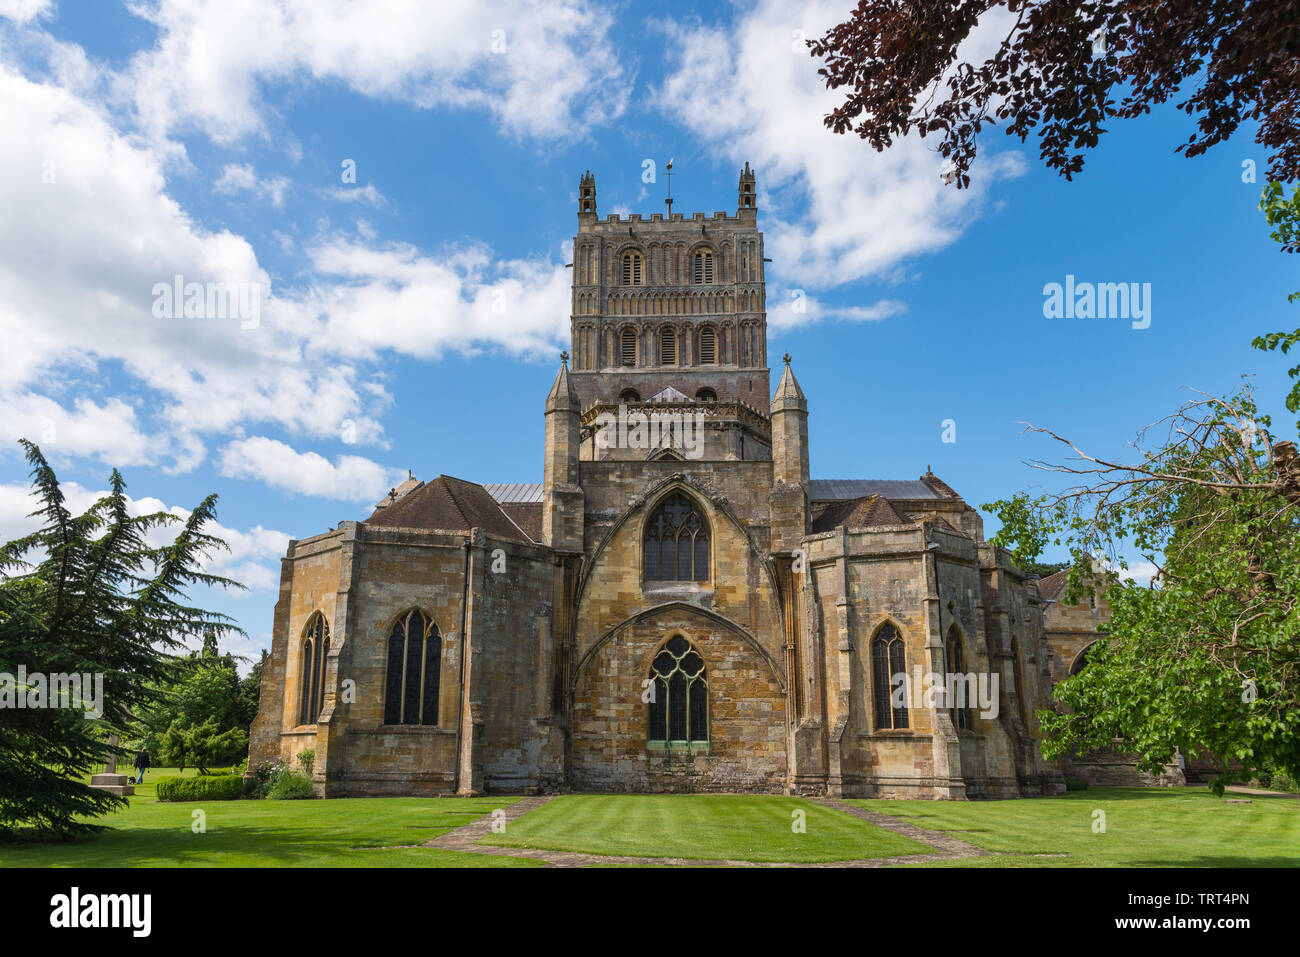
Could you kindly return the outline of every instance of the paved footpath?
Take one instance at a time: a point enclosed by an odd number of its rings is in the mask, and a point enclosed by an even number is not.
[[[607,865],[715,867],[803,867],[826,868],[880,868],[897,865],[982,856],[991,853],[945,834],[920,828],[887,815],[854,807],[836,799],[812,799],[818,804],[853,816],[931,847],[934,852],[884,858],[811,863],[766,862],[602,855],[552,850],[507,847],[478,844],[479,840],[491,832],[493,821],[491,812],[420,846],[499,856],[536,859],[555,867],[583,867]],[[552,796],[527,797],[503,809],[507,824],[552,800]]]

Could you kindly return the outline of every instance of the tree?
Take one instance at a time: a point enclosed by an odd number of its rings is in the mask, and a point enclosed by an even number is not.
[[[22,440],[39,506],[33,514],[41,523],[38,531],[0,547],[0,675],[44,676],[87,674],[102,678],[102,715],[93,720],[74,708],[0,708],[0,834],[25,826],[45,835],[69,836],[102,829],[83,820],[119,807],[123,800],[82,782],[82,778],[108,757],[107,733],[124,734],[132,711],[147,706],[176,668],[175,648],[208,629],[220,634],[240,631],[226,616],[187,605],[186,590],[195,585],[243,587],[233,581],[201,571],[207,555],[225,544],[204,530],[214,520],[216,495],[207,496],[184,520],[166,512],[131,516],[124,478],[114,469],[107,494],[78,517],[70,511],[55,473],[36,445]],[[175,524],[180,524],[175,539],[161,547],[149,544],[148,533]]]
[[[1102,572],[1112,617],[1080,673],[1061,682],[1053,692],[1069,713],[1041,712],[1045,756],[1052,758],[1108,746],[1119,736],[1143,769],[1158,772],[1177,748],[1193,756],[1208,753],[1235,765],[1216,782],[1216,788],[1254,768],[1300,770],[1300,501],[1279,455],[1267,416],[1260,416],[1248,389],[1234,396],[1198,398],[1138,436],[1136,462],[1125,463],[1094,457],[1050,430],[1030,426],[1071,450],[1064,464],[1034,463],[1080,482],[1059,493],[1041,495],[1026,508],[1006,502],[992,504],[1008,520],[993,543],[1033,553],[1049,537],[1067,547],[1076,561],[1065,596],[1074,601],[1091,582],[1092,555],[1107,560]],[[1150,586],[1122,578],[1119,547],[1127,542],[1158,570]]]
[[[1281,183],[1271,182],[1264,189],[1260,205],[1265,214],[1268,225],[1273,228],[1271,237],[1278,242],[1283,252],[1293,254],[1300,251],[1300,187],[1293,189],[1289,199]],[[1253,339],[1252,346],[1263,351],[1280,350],[1284,355],[1300,342],[1300,328],[1289,332],[1270,333]],[[1293,413],[1300,412],[1300,366],[1295,366],[1287,371],[1294,384],[1285,400],[1288,411]],[[1300,299],[1300,292],[1293,292],[1288,298],[1291,303]]]
[[[222,731],[215,716],[205,721],[184,726],[178,721],[172,724],[160,737],[160,749],[163,762],[175,765],[181,771],[194,764],[202,775],[208,774],[208,766],[229,760],[248,747],[248,735],[242,728],[233,727]]]
[[[940,135],[939,153],[951,160],[958,188],[966,187],[982,127],[1006,122],[1007,133],[1024,140],[1037,130],[1042,160],[1068,179],[1083,168],[1083,150],[1095,147],[1111,119],[1138,117],[1196,84],[1178,107],[1196,120],[1197,132],[1175,150],[1193,157],[1230,137],[1243,121],[1258,122],[1257,142],[1271,151],[1269,178],[1283,183],[1300,179],[1300,20],[1289,0],[860,0],[851,17],[808,45],[830,90],[846,89],[845,99],[824,121],[835,133],[855,132],[879,151],[911,132]],[[978,65],[958,60],[958,46],[1002,7],[1012,23],[993,56]]]

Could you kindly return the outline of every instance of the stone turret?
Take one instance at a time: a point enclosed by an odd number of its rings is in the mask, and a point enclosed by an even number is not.
[[[580,414],[579,399],[570,377],[567,351],[562,356],[562,364],[546,401],[545,414],[545,450],[543,484],[543,536],[546,543],[559,552],[581,552],[583,547],[584,494],[579,482]]]
[[[771,497],[772,551],[787,552],[796,549],[807,531],[808,499],[810,475],[807,401],[792,371],[788,352],[784,357],[784,369],[771,405],[773,488]]]
[[[750,169],[750,165],[747,161],[744,168],[741,172],[738,184],[738,206],[737,217],[756,220],[757,205],[756,192],[756,180],[754,172]]]

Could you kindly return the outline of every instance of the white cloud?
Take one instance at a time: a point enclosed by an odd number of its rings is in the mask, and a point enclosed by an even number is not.
[[[228,550],[214,550],[202,565],[203,571],[235,579],[254,591],[276,588],[279,582],[279,559],[286,553],[289,537],[286,533],[258,526],[247,530],[235,529],[213,521],[204,530],[226,542]],[[39,505],[30,485],[23,483],[0,484],[0,541],[7,542],[38,530],[39,520],[29,516]],[[188,519],[190,510],[177,506],[170,506],[156,498],[145,497],[128,501],[128,511],[133,515],[167,512],[180,521],[153,529],[146,539],[156,548],[173,541],[179,529],[179,523]],[[62,482],[61,486],[67,507],[77,516],[107,494],[107,490],[92,490],[74,482]],[[40,557],[28,554],[28,560]]]
[[[385,348],[420,358],[436,357],[449,349],[469,353],[483,346],[496,347],[515,355],[549,353],[567,336],[572,281],[563,265],[533,261],[494,262],[487,247],[470,247],[434,258],[407,244],[365,245],[335,237],[321,242],[310,251],[315,273],[339,281],[315,286],[305,304],[311,314],[323,317],[331,348],[349,358],[372,358]]]
[[[269,422],[294,435],[336,439],[347,425],[360,442],[384,444],[378,416],[391,399],[374,362],[387,352],[430,358],[447,349],[501,348],[515,355],[550,351],[565,339],[569,278],[557,260],[495,262],[486,246],[435,256],[414,247],[379,243],[372,229],[359,229],[362,240],[331,233],[311,241],[307,251],[317,272],[300,289],[274,287],[249,241],[235,233],[203,229],[168,195],[163,172],[167,151],[123,137],[96,105],[51,83],[38,83],[0,65],[0,102],[5,103],[6,131],[0,145],[0,340],[0,401],[8,424],[0,434],[54,430],[59,437],[56,453],[115,457],[115,464],[158,464],[172,471],[189,471],[203,461],[209,437]],[[254,329],[234,319],[161,319],[153,317],[153,287],[181,275],[185,281],[253,284],[258,289],[262,320]],[[98,403],[80,397],[66,410],[51,396],[72,373],[88,378],[104,372],[104,363],[115,364],[116,394],[139,393],[139,407],[116,399]],[[251,168],[235,166],[224,179],[231,190],[257,182]]]
[[[305,81],[337,82],[362,95],[402,101],[420,108],[447,106],[488,111],[505,131],[527,137],[571,139],[621,114],[630,91],[622,66],[607,37],[613,20],[598,4],[575,0],[540,3],[512,0],[486,4],[471,0],[370,0],[364,4],[343,0],[127,0],[132,12],[154,24],[160,32],[156,46],[133,59],[126,86],[146,127],[159,137],[182,125],[198,128],[221,143],[253,134],[266,135],[272,108],[262,99],[269,84]]]
[[[769,329],[778,331],[824,320],[855,322],[872,322],[881,321],[908,311],[906,304],[895,299],[883,299],[869,305],[857,306],[837,306],[828,304],[802,290],[785,290],[773,288],[769,297],[767,317]]]
[[[282,176],[262,177],[258,176],[251,164],[228,164],[223,167],[222,175],[212,184],[215,192],[227,195],[232,195],[242,192],[251,192],[258,196],[269,199],[274,207],[278,208],[283,205],[284,198],[291,184],[287,178]]]
[[[223,450],[220,465],[221,474],[228,477],[259,480],[295,493],[366,503],[376,502],[406,477],[399,470],[389,469],[361,456],[342,455],[333,462],[314,452],[298,452],[285,443],[263,437],[254,437],[230,442]]]
[[[748,160],[755,165],[766,222],[766,250],[784,283],[813,289],[869,278],[888,278],[905,259],[942,248],[955,240],[982,205],[989,181],[1017,174],[1025,167],[1015,154],[986,155],[972,189],[959,191],[940,182],[941,159],[928,143],[912,135],[881,154],[854,135],[835,135],[825,128],[822,118],[836,106],[843,91],[828,91],[804,43],[847,17],[850,9],[840,0],[761,0],[751,12],[739,14],[733,27],[669,22],[664,27],[672,54],[670,69],[657,98],[666,112],[735,164]],[[982,58],[1001,38],[996,16],[980,26],[962,53]]]
[[[1134,581],[1144,586],[1149,585],[1152,578],[1159,570],[1155,563],[1148,561],[1132,562],[1127,569],[1119,569],[1118,572],[1121,579],[1128,581]]]
[[[53,11],[54,7],[53,0],[0,0],[0,16],[22,24]]]
[[[379,209],[388,203],[385,196],[371,184],[367,183],[364,187],[350,186],[337,186],[321,191],[321,195],[337,201],[362,203]]]
[[[26,392],[0,397],[0,435],[9,451],[16,451],[13,444],[23,437],[38,444],[48,457],[59,458],[67,455],[97,458],[118,467],[148,463],[157,458],[157,445],[166,440],[148,436],[141,430],[135,408],[117,397],[98,404],[86,397],[75,398],[71,412],[49,397]]]

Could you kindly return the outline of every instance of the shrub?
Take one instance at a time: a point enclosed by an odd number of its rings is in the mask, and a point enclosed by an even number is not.
[[[284,800],[314,798],[314,791],[310,780],[304,776],[286,767],[282,767],[273,774],[270,787],[265,797],[271,800]]]
[[[1067,791],[1079,791],[1086,790],[1089,786],[1089,781],[1084,777],[1074,774],[1065,774],[1064,778]]]
[[[165,777],[158,780],[155,790],[160,801],[235,800],[241,798],[243,791],[243,781],[239,775],[210,775],[191,777]]]
[[[1290,776],[1286,771],[1280,770],[1274,770],[1269,787],[1273,790],[1277,791],[1292,792],[1300,791],[1300,782]]]
[[[306,777],[311,778],[314,764],[314,749],[307,749],[298,753],[297,758],[298,763]]]
[[[245,778],[244,796],[251,798],[265,798],[271,785],[272,777],[279,768],[283,768],[284,764],[278,762],[262,762],[252,768],[249,776]]]

